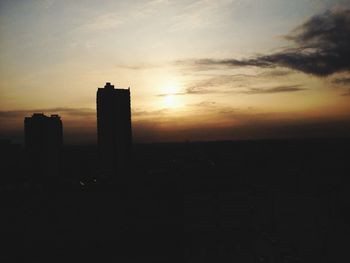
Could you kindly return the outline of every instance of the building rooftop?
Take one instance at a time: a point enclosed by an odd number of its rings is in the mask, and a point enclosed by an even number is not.
[[[112,84],[110,82],[106,82],[106,84],[104,88],[109,89],[114,89],[114,85],[110,85]]]
[[[114,88],[116,87],[109,82],[105,82],[107,83],[105,84],[104,88],[98,88],[98,90],[112,90],[117,92],[130,91],[130,86],[128,89]]]
[[[52,114],[49,116],[47,116],[43,113],[33,113],[31,117],[24,117],[27,119],[33,118],[38,119],[53,118],[61,119],[59,118],[61,117],[57,114]]]
[[[48,117],[42,113],[34,113],[33,112],[32,117]]]

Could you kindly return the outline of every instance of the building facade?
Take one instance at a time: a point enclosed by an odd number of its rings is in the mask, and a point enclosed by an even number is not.
[[[97,121],[98,143],[101,171],[105,175],[112,175],[116,174],[124,169],[130,157],[132,142],[131,112],[130,101],[130,89],[116,89],[110,83],[106,83],[105,88],[98,88],[97,93]]]
[[[35,113],[30,117],[25,117],[24,121],[25,137],[25,148],[30,170],[33,175],[42,176],[53,176],[58,175],[60,166],[61,153],[63,144],[63,128],[60,116],[56,115],[47,116],[42,113]]]

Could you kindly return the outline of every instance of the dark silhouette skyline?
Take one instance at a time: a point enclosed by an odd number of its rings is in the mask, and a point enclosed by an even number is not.
[[[1,159],[7,163],[1,167],[4,174],[0,186],[5,217],[0,218],[0,226],[6,227],[0,232],[7,241],[6,252],[0,255],[2,261],[17,258],[15,251],[32,258],[48,255],[57,260],[73,256],[81,260],[91,259],[130,262],[150,261],[175,262],[337,262],[347,256],[346,237],[349,219],[346,210],[350,199],[348,194],[349,178],[349,167],[347,163],[350,141],[346,139],[307,139],[169,143],[132,145],[130,89],[116,89],[108,81],[104,87],[97,90],[98,146],[62,146],[63,126],[60,116],[37,113],[25,118],[25,151],[8,141],[0,141]],[[22,239],[26,241],[22,249],[17,244]]]
[[[130,88],[126,89],[115,89],[111,83],[107,82],[104,88],[98,88],[96,99],[97,135],[99,158],[99,169],[101,174],[105,176],[116,175],[126,169],[131,157],[132,135],[130,93]],[[61,119],[59,115],[53,113],[50,117],[40,113],[33,113],[32,117],[25,117],[24,121],[25,149],[28,168],[33,175],[43,176],[48,175],[53,176],[60,174],[61,164],[61,153],[63,145],[63,127]]]

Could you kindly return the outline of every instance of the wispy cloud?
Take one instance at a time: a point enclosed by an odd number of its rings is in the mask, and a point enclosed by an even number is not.
[[[215,87],[222,86],[229,87],[227,86],[234,87],[232,88],[237,87],[237,83],[246,82],[251,79],[257,80],[255,79],[259,77],[258,75],[244,74],[233,74],[231,75],[214,75],[213,77],[203,80],[202,80],[195,85],[198,87]]]
[[[164,93],[158,94],[155,96],[162,97],[173,95],[176,96],[181,95],[185,95],[189,93],[187,92],[177,92],[173,93]]]
[[[303,91],[307,89],[301,87],[303,86],[299,84],[295,85],[284,85],[273,87],[264,87],[246,88],[237,90],[231,89],[222,89],[212,88],[214,89],[203,88],[196,86],[187,88],[184,92],[172,93],[158,94],[157,96],[163,97],[166,96],[171,96],[192,95],[215,94],[245,94],[249,95],[258,94],[268,94],[281,93],[294,92]]]
[[[157,10],[161,5],[165,5],[169,1],[161,0],[150,0],[152,1],[140,2],[136,3],[132,2],[126,4],[124,8],[120,7],[115,11],[110,12],[101,14],[94,17],[87,23],[80,28],[86,31],[97,31],[113,29],[128,23],[149,17],[150,16],[157,12]]]
[[[292,85],[288,86],[279,86],[271,88],[251,88],[247,91],[246,91],[242,93],[251,94],[269,94],[273,93],[292,92],[296,92],[305,90],[305,88],[301,88],[302,85]]]
[[[133,110],[132,112],[132,116],[135,117],[144,117],[155,116],[159,116],[165,114],[169,112],[169,109],[163,108],[165,109],[153,110],[149,111],[145,110]]]
[[[345,77],[343,78],[337,78],[332,81],[332,83],[336,84],[345,85],[349,85],[350,83],[350,77]]]
[[[190,104],[188,104],[188,106],[201,107],[209,107],[216,106],[217,104],[216,102],[212,101],[202,101],[202,102]]]
[[[195,60],[192,61],[192,66],[197,68],[220,67],[239,67],[252,66],[264,68],[268,68],[283,67],[318,76],[326,76],[337,72],[348,71],[350,70],[350,36],[350,9],[337,9],[333,10],[329,10],[324,13],[312,17],[304,23],[293,30],[286,38],[294,43],[294,47],[286,49],[276,53],[266,55],[262,55],[246,59],[236,59],[232,58],[226,59],[214,59],[210,58]],[[184,64],[183,60],[176,63]]]
[[[189,30],[203,28],[214,27],[219,24],[220,21],[230,14],[229,10],[232,5],[232,0],[218,0],[214,1],[202,0],[194,0],[189,3],[182,8],[180,13],[171,18],[171,24],[170,31]]]
[[[258,75],[261,77],[284,77],[292,74],[292,71],[290,70],[274,69],[273,70],[269,70],[264,72]]]
[[[124,16],[122,16],[117,12],[111,12],[113,13],[104,14],[97,17],[88,23],[81,28],[87,30],[91,31],[106,30],[114,28],[126,22],[128,18]]]
[[[94,109],[88,108],[74,108],[60,107],[56,107],[56,108],[34,109],[29,109],[6,111],[0,111],[0,118],[19,118],[27,116],[31,116],[34,113],[55,114],[54,113],[62,114],[66,114],[72,116],[82,117],[95,116],[96,114]]]
[[[131,70],[145,70],[159,68],[163,67],[165,65],[159,64],[144,63],[140,63],[138,64],[120,64],[116,65],[117,68]]]

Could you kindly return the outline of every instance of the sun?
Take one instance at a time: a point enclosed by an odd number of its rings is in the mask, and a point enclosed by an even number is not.
[[[175,95],[166,95],[163,102],[165,107],[168,108],[176,108],[174,107],[178,106],[177,98],[175,98]]]
[[[179,107],[180,103],[179,96],[178,97],[179,87],[175,85],[169,85],[164,89],[165,93],[164,91],[165,96],[163,98],[163,106],[167,108],[174,108]]]

